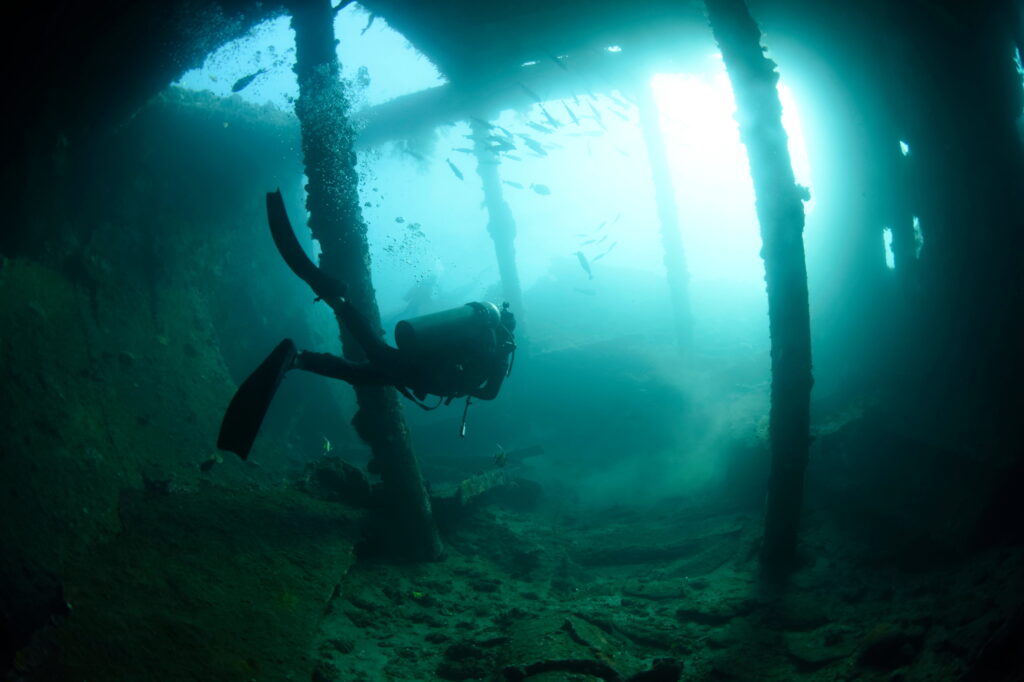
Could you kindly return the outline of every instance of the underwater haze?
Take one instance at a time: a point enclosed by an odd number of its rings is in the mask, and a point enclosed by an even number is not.
[[[84,37],[70,8],[43,14],[30,28],[78,57],[30,111],[10,164],[10,228],[0,241],[0,349],[5,380],[0,477],[0,619],[5,680],[620,681],[1020,680],[1024,674],[1024,520],[1019,419],[1024,381],[1021,264],[1024,205],[1024,86],[1021,3],[886,2],[805,4],[789,0],[505,5],[385,2],[170,2],[129,12],[104,7],[111,24]],[[44,84],[53,60],[38,59],[25,76]]]

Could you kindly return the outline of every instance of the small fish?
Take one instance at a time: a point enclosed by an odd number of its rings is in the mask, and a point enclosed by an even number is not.
[[[576,95],[574,91],[570,93],[574,102],[577,106],[580,106],[580,101],[577,95]]]
[[[448,165],[456,177],[460,180],[464,180],[464,175],[450,159],[445,159]]]
[[[591,296],[595,296],[597,292],[591,289],[586,289],[578,287],[574,287],[574,291],[583,294]]]
[[[526,145],[533,151],[537,154],[541,156],[547,156],[547,152],[540,143],[535,140],[531,138],[524,137],[523,140]]]
[[[602,118],[600,113],[593,104],[593,103],[588,101],[588,104],[594,115],[595,120],[600,124],[602,123]]]
[[[605,94],[610,99],[617,105],[622,108],[626,108],[626,104],[612,94]]]
[[[522,157],[515,155],[510,154],[506,154],[505,157],[508,160],[518,161],[522,161]]]
[[[600,223],[600,224],[594,231],[595,233],[599,232],[603,229],[604,229],[607,224],[607,220]]]
[[[577,251],[575,253],[582,268],[588,275],[589,279],[593,280],[593,276],[590,264],[585,256],[582,251]]]
[[[589,245],[594,243],[598,240],[594,239],[590,239],[583,242],[582,242],[581,246],[584,246]]]
[[[627,116],[623,113],[615,109],[611,109],[609,110],[623,120],[628,122],[629,120],[628,116]]]
[[[503,183],[511,187],[519,189],[524,189],[524,186],[520,183],[517,182],[504,180]]]
[[[551,190],[547,185],[541,184],[531,184],[530,187],[533,191],[540,195],[546,196],[551,194]]]
[[[376,14],[371,12],[368,19],[367,23],[361,31],[360,36],[365,35],[370,28],[371,28],[374,23],[377,16]]]
[[[621,217],[621,212],[619,212],[615,217],[612,222],[613,225],[617,223]]]
[[[459,148],[453,148],[453,150],[451,151],[462,153],[472,154],[474,153],[473,149],[465,147],[461,147]]]
[[[503,138],[499,138],[492,136],[491,140],[495,142],[490,148],[491,151],[500,152],[516,150],[515,145]]]
[[[235,93],[239,92],[247,87],[259,76],[268,70],[264,68],[237,80],[232,86],[231,91]]]
[[[502,447],[500,443],[496,443],[497,451],[494,456],[494,461],[495,467],[500,468],[504,467],[507,461],[507,454],[503,447]]]
[[[407,148],[403,148],[402,151],[410,156],[411,156],[419,161],[424,162],[426,161],[425,157],[421,154],[412,150]]]
[[[517,83],[535,102],[539,104],[543,101],[536,92],[531,89],[521,82]]]
[[[605,251],[600,254],[593,259],[595,261],[601,259],[613,250],[617,244],[617,242],[613,242],[611,246]]]
[[[541,111],[544,115],[552,128],[558,128],[563,125],[549,113],[541,103],[539,107]]]
[[[596,244],[600,244],[607,240],[608,236],[607,234],[603,235],[600,239],[596,240]]]
[[[580,122],[578,118],[575,114],[570,108],[567,103],[563,102],[563,105],[566,111],[569,115],[572,121],[576,126],[581,126]]]
[[[527,125],[537,131],[547,134],[554,132],[552,129],[548,127],[538,123],[530,121],[532,122],[527,122]]]
[[[567,72],[569,71],[568,67],[563,63],[561,58],[549,53],[547,56],[551,60],[563,70]]]
[[[474,116],[470,116],[470,119],[480,125],[487,129],[495,127],[490,123],[484,120]]]
[[[322,450],[324,454],[329,454],[333,450],[333,446],[329,439],[326,436],[322,436]]]

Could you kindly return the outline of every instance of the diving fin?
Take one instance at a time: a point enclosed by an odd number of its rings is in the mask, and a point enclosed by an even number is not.
[[[289,339],[284,339],[240,386],[229,404],[222,421],[217,443],[219,449],[235,452],[243,459],[247,459],[258,431],[273,397],[285,374],[292,366],[297,353],[296,345]]]

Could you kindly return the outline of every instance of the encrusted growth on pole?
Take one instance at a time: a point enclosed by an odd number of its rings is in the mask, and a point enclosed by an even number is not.
[[[761,559],[762,573],[770,579],[783,580],[794,568],[805,471],[808,457],[810,393],[812,386],[810,331],[807,279],[803,240],[804,216],[802,200],[806,191],[796,183],[781,117],[782,108],[777,89],[778,75],[775,62],[766,57],[760,43],[761,33],[743,0],[706,0],[709,19],[733,87],[741,136],[749,157],[763,244],[769,310],[772,371],[770,433],[772,458]]]
[[[348,285],[348,300],[379,330],[380,318],[371,277],[367,230],[360,211],[353,130],[349,118],[349,105],[340,77],[333,26],[334,14],[329,0],[297,0],[292,3],[292,24],[296,37],[296,71],[300,93],[295,110],[300,123],[307,183],[309,225],[322,250],[320,269]],[[364,386],[355,388],[359,409],[352,422],[361,438],[371,447],[373,471],[381,476],[381,493],[375,497],[373,540],[387,556],[409,560],[429,560],[439,558],[443,550],[432,515],[430,502],[414,455],[396,391],[389,387]],[[364,359],[362,350],[339,321],[344,356],[355,361]]]

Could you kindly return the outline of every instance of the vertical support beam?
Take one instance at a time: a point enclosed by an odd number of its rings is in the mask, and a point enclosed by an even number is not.
[[[470,122],[477,165],[477,172],[481,180],[484,194],[484,203],[489,216],[487,229],[494,243],[496,256],[505,299],[510,305],[517,317],[517,335],[524,338],[524,312],[521,287],[516,260],[515,244],[516,224],[510,208],[504,199],[498,169],[500,161],[497,155],[490,151],[488,143],[489,128],[479,121],[471,118]]]
[[[349,103],[340,78],[333,25],[335,17],[329,0],[297,0],[292,3],[292,24],[296,37],[296,72],[300,94],[295,110],[300,123],[306,176],[309,225],[322,250],[320,268],[348,285],[348,300],[379,330],[381,325],[371,277],[367,230],[360,211],[353,130],[349,118]],[[355,387],[358,409],[352,423],[360,436],[372,450],[371,472],[381,475],[380,495],[372,519],[374,540],[385,555],[404,560],[432,560],[440,557],[443,550],[432,515],[431,506],[411,444],[396,391],[389,387]],[[354,360],[364,359],[363,351],[338,319],[344,356]]]
[[[741,137],[749,157],[763,246],[769,309],[772,373],[770,427],[772,459],[761,560],[762,575],[770,580],[783,581],[794,568],[805,471],[809,445],[809,409],[812,384],[809,309],[803,239],[804,215],[800,189],[796,184],[781,118],[782,108],[777,89],[776,64],[764,55],[760,31],[743,0],[705,0],[711,27],[722,54],[735,96]]]
[[[687,350],[691,345],[693,324],[689,296],[689,276],[676,203],[674,189],[660,125],[660,117],[648,74],[638,79],[644,81],[638,90],[638,105],[641,125],[651,171],[657,211],[660,221],[664,261],[678,345],[681,351]]]

